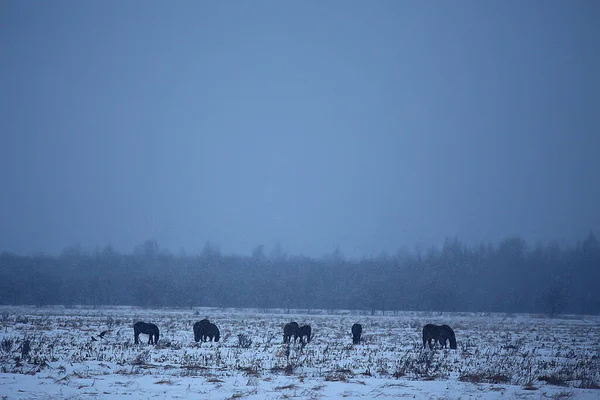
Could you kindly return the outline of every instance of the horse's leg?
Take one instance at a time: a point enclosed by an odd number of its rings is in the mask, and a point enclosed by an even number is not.
[[[139,344],[139,333],[134,333],[134,344]]]
[[[429,342],[431,336],[429,332],[429,331],[424,328],[423,331],[422,335],[423,345],[424,349],[426,349]]]

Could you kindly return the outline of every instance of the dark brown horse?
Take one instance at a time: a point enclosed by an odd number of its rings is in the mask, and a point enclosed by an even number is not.
[[[306,337],[307,339],[307,343],[310,343],[311,339],[311,326],[309,325],[305,325],[301,327],[299,327],[296,331],[294,341],[295,343],[297,338],[301,339],[300,340],[301,344],[304,344],[303,338]]]
[[[157,344],[159,337],[159,329],[156,324],[141,322],[142,321],[134,323],[134,343],[137,344],[139,343],[139,337],[140,333],[148,334],[149,336],[148,344]]]
[[[430,324],[428,324],[423,327],[423,345],[426,349],[427,343],[432,350],[436,341],[444,348],[447,346],[447,341],[450,341],[450,349],[456,349],[457,345],[454,331],[447,325],[441,325],[441,326]]]
[[[285,323],[283,330],[283,343],[289,343],[292,336],[296,337],[296,333],[299,328],[299,326],[297,322],[291,322],[286,324]]]
[[[220,332],[217,326],[213,323],[204,324],[199,326],[197,333],[198,340],[195,341],[203,340],[203,342],[210,341],[218,342],[220,339]]]
[[[195,341],[198,342],[201,338],[201,333],[204,327],[210,325],[210,321],[208,319],[204,319],[202,320],[197,322],[193,325],[194,337]]]
[[[353,323],[351,330],[353,337],[353,344],[359,344],[361,339],[362,329],[362,325],[357,323],[355,323],[354,325]]]
[[[215,342],[219,342],[220,338],[220,332],[218,328],[214,323],[210,323],[204,333],[205,335],[206,340],[215,341]]]

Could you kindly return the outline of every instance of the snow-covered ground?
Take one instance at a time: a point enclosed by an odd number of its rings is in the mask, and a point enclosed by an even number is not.
[[[485,399],[508,398],[599,399],[600,392],[600,316],[563,316],[551,319],[541,316],[518,314],[432,313],[407,312],[373,316],[350,311],[333,312],[301,310],[252,310],[196,308],[192,310],[172,309],[153,310],[130,307],[73,308],[53,307],[0,307],[0,399],[122,399],[205,399],[358,398],[363,399],[396,397],[438,399],[480,398]],[[447,324],[455,328],[458,350],[422,349],[421,330],[426,323]],[[292,320],[312,326],[313,340],[307,346],[282,344],[282,326]],[[207,317],[220,328],[222,337],[219,343],[196,343],[193,339],[192,323]],[[141,345],[133,344],[133,323],[140,320],[157,324],[162,332],[158,346],[147,345],[147,335],[140,335]],[[355,321],[363,324],[363,343],[353,346],[350,328]],[[240,345],[248,337],[253,342],[247,347]],[[103,339],[98,335],[106,329]]]

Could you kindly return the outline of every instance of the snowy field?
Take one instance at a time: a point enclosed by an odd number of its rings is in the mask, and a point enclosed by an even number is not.
[[[552,319],[541,316],[517,314],[433,313],[403,312],[383,316],[349,311],[334,312],[301,310],[253,310],[196,308],[192,310],[172,309],[151,310],[131,307],[74,308],[52,307],[45,308],[0,306],[0,399],[248,399],[323,398],[370,399],[374,398],[479,399],[513,398],[518,399],[599,399],[600,393],[600,316],[563,316]],[[422,349],[421,329],[426,323],[449,324],[456,331],[458,350]],[[307,346],[282,344],[282,326],[292,320],[313,326],[313,340]],[[209,318],[222,331],[219,343],[195,343],[191,325],[202,318]],[[140,335],[140,345],[134,345],[132,324],[140,320],[157,324],[162,332],[158,346],[147,345],[147,335]],[[355,321],[363,324],[363,343],[353,346],[350,328]],[[101,331],[109,331],[100,339]]]

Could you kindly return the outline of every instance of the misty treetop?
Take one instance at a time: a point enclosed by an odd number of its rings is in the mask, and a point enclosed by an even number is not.
[[[225,255],[208,243],[198,255],[176,255],[161,249],[155,241],[149,240],[129,254],[121,253],[108,246],[101,250],[86,252],[79,245],[67,249],[59,256],[24,256],[7,253],[0,254],[0,304],[135,305],[148,307],[179,306],[252,307],[388,310],[417,310],[564,313],[596,314],[600,312],[600,293],[597,286],[600,281],[600,243],[592,232],[581,242],[572,247],[562,247],[555,243],[531,246],[518,237],[507,238],[497,245],[466,246],[457,239],[447,240],[441,248],[432,247],[424,252],[400,251],[396,254],[352,260],[345,259],[339,249],[327,257],[315,258],[286,255],[278,245],[270,255],[266,255],[263,246],[258,246],[251,256]]]

